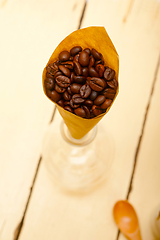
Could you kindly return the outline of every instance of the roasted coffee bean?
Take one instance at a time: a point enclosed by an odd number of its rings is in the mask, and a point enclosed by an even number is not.
[[[83,84],[85,83],[86,79],[84,76],[74,76],[73,78],[76,83]]]
[[[111,99],[113,99],[115,95],[116,91],[115,90],[110,88],[106,88],[103,92],[103,94],[106,98]]]
[[[82,69],[80,63],[76,61],[73,61],[74,65],[74,70],[76,74],[77,75],[81,75],[82,73]]]
[[[64,108],[64,100],[62,99],[58,101],[57,104]]]
[[[89,62],[89,55],[86,51],[82,51],[81,53],[80,51],[79,58],[78,60],[82,67],[84,67],[88,66]]]
[[[46,89],[53,90],[55,85],[55,83],[54,79],[50,78],[46,78],[44,82]]]
[[[61,99],[61,95],[56,91],[54,90],[50,92],[50,98],[55,102],[59,101]]]
[[[111,99],[106,99],[100,107],[102,109],[106,109],[111,105],[112,101]]]
[[[95,61],[95,67],[99,64],[105,65],[104,64],[104,60],[102,59]]]
[[[111,88],[115,89],[116,90],[118,86],[118,83],[116,79],[114,79],[112,80],[107,82],[108,86]]]
[[[59,65],[59,69],[62,73],[68,77],[70,77],[71,73],[70,70],[63,65]]]
[[[57,71],[54,76],[54,80],[57,76],[63,75],[64,74],[60,71]]]
[[[63,65],[67,68],[71,70],[73,70],[74,64],[72,61],[67,61],[65,62],[61,62],[61,65]]]
[[[57,63],[49,64],[46,69],[48,73],[50,73],[52,75],[56,74],[55,73],[58,69],[58,63],[56,62]]]
[[[74,78],[75,74],[74,72],[71,72],[71,75],[70,78],[72,84],[74,82]]]
[[[83,118],[87,117],[86,116],[85,110],[81,108],[76,108],[75,110],[74,108],[74,113],[78,116],[82,117]]]
[[[66,88],[61,87],[57,84],[55,84],[55,90],[59,93],[64,93],[66,89]]]
[[[91,53],[96,60],[100,60],[102,58],[102,54],[98,52],[98,51],[93,48],[92,47]]]
[[[78,63],[79,58],[79,54],[78,54],[74,56],[73,61],[77,61]]]
[[[54,75],[50,74],[51,73],[46,72],[46,78],[50,78],[54,79]]]
[[[99,75],[93,67],[89,67],[89,75],[92,77],[99,77]]]
[[[86,101],[85,99],[84,105],[85,105],[89,107],[91,107],[93,105],[93,101],[89,99],[87,99]]]
[[[94,105],[93,104],[92,109],[93,114],[97,116],[101,114],[102,112],[102,111],[98,106]]]
[[[96,99],[98,95],[99,94],[95,91],[93,89],[90,95],[90,100],[92,100],[92,101]]]
[[[64,61],[68,61],[70,57],[70,53],[67,51],[66,50],[62,51],[59,55],[59,60],[63,62]]]
[[[67,88],[67,92],[71,95],[73,95],[72,90],[71,92],[71,87],[70,86]]]
[[[77,83],[73,83],[73,85],[72,83],[70,87],[72,94],[75,93],[73,94],[80,93],[80,89],[82,85]]]
[[[90,55],[91,54],[91,50],[89,48],[85,48],[84,51],[86,52]]]
[[[104,65],[100,64],[97,64],[95,68],[96,72],[97,71],[100,78],[103,77],[103,76],[105,69]]]
[[[87,117],[89,120],[90,116],[90,110],[87,106],[83,105],[82,107],[84,110],[86,115],[86,119]]]
[[[89,73],[89,71],[87,67],[83,67],[85,68],[82,68],[82,76],[87,77],[88,77]]]
[[[89,64],[88,68],[89,66],[89,68],[94,66],[95,62],[95,60],[93,56],[90,56]]]
[[[77,104],[81,104],[85,102],[85,99],[82,98],[80,94],[74,94],[72,97],[74,103]]]
[[[73,56],[70,56],[68,60],[71,61],[73,61]]]
[[[103,104],[106,99],[104,95],[99,95],[94,101],[94,105],[98,105],[98,106],[102,104],[102,102]]]
[[[70,84],[71,82],[69,78],[65,76],[59,75],[61,76],[57,76],[56,78],[56,82],[59,86],[63,88],[67,88]]]
[[[73,109],[68,105],[64,107],[64,109],[72,113],[73,113]]]
[[[74,110],[74,108],[78,108],[80,105],[81,104],[75,103],[74,102],[72,98],[70,101],[70,105]]]
[[[98,92],[103,90],[105,86],[105,81],[104,80],[100,78],[92,77],[89,83],[90,87],[95,91],[99,91]]]
[[[70,101],[64,101],[64,106],[69,105],[70,105]]]
[[[109,81],[113,79],[115,75],[115,71],[112,69],[108,67],[107,67],[104,73],[104,79],[107,81]]]
[[[74,56],[80,52],[81,50],[82,52],[82,50],[81,46],[77,46],[73,47],[70,51],[70,53],[73,57]]]
[[[91,89],[88,84],[84,84],[80,89],[80,94],[82,98],[88,98],[91,93]]]
[[[72,96],[66,91],[63,93],[63,96],[64,100],[69,101],[70,100]]]

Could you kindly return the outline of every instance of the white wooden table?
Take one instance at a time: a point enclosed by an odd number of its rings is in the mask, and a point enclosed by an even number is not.
[[[112,210],[115,202],[121,199],[128,199],[134,206],[138,214],[143,240],[153,240],[150,224],[150,217],[153,210],[160,202],[160,0],[90,0],[86,2],[82,0],[27,0],[0,0],[0,113],[0,240],[87,240],[120,240],[125,239],[123,235],[119,234],[113,219]],[[43,69],[53,51],[61,40],[74,30],[89,26],[104,26],[111,38],[120,56],[120,91],[113,107],[100,123],[105,127],[109,126],[115,142],[115,151],[114,162],[105,182],[89,194],[83,195],[66,194],[60,190],[51,182],[45,169],[41,155],[43,138],[50,121],[53,116],[55,106],[45,96],[42,89],[41,78]],[[56,112],[51,124],[58,124],[60,119],[58,112]]]

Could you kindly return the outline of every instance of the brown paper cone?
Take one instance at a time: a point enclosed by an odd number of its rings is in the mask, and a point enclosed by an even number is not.
[[[73,32],[64,39],[57,47],[51,56],[46,66],[47,66],[51,63],[55,62],[58,58],[60,52],[64,50],[70,51],[71,48],[75,46],[80,45],[83,49],[88,47],[89,49],[94,48],[103,55],[105,65],[115,70],[116,75],[115,76],[118,82],[119,64],[119,57],[117,52],[115,48],[104,27],[89,27],[87,28],[81,29]],[[102,114],[94,118],[90,119],[85,119],[78,116],[67,111],[55,103],[57,106],[58,110],[61,115],[71,134],[73,138],[79,139],[86,135],[102,118],[109,110],[113,103],[119,91],[119,87],[118,86],[116,94],[111,105],[104,114]],[[43,85],[43,89],[46,96],[47,96],[44,85],[44,83],[46,72],[46,68],[45,66],[43,73],[42,79]]]

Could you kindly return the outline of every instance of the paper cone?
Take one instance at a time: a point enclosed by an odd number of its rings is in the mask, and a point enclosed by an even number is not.
[[[47,97],[46,91],[44,86],[44,82],[46,74],[46,68],[49,64],[54,62],[58,59],[59,53],[65,50],[71,51],[70,50],[73,46],[81,45],[82,49],[86,48],[90,48],[90,49],[94,48],[103,55],[104,63],[107,66],[115,70],[115,77],[118,82],[119,64],[119,57],[117,52],[115,48],[104,27],[89,27],[87,28],[81,29],[73,32],[64,39],[57,47],[51,56],[46,66],[43,71],[42,79],[44,92]],[[119,89],[119,83],[115,96],[111,105],[106,112],[94,118],[90,119],[85,119],[67,111],[55,103],[57,106],[58,110],[69,130],[73,138],[79,139],[86,135],[102,118],[110,109],[118,93]]]

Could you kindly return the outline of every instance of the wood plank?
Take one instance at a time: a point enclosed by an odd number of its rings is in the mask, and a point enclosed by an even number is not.
[[[117,233],[117,228],[113,220],[112,211],[115,202],[126,197],[135,158],[135,154],[143,123],[144,116],[153,81],[156,66],[159,54],[160,43],[159,40],[160,33],[159,26],[159,11],[155,17],[155,10],[158,5],[156,0],[152,3],[155,7],[150,12],[143,7],[144,1],[136,0],[133,4],[124,0],[123,1],[99,0],[97,5],[97,0],[89,0],[87,6],[84,16],[83,27],[94,25],[101,25],[105,26],[115,45],[120,55],[120,93],[112,108],[99,124],[99,129],[109,129],[114,140],[116,149],[115,152],[114,162],[105,182],[91,193],[84,195],[76,195],[66,194],[58,189],[48,178],[43,165],[41,167],[36,183],[34,191],[26,217],[25,224],[19,240],[24,240],[36,238],[40,240],[45,238],[49,240],[53,238],[57,240],[64,239],[70,240],[78,238],[79,240],[116,239]],[[60,118],[57,114],[53,124],[54,129],[58,129]],[[105,142],[103,143],[105,150]],[[153,28],[150,27],[154,24]]]
[[[21,1],[16,0],[12,1],[0,1],[0,64],[1,68],[0,75],[1,82],[0,95],[1,106],[0,113],[1,124],[0,127],[0,203],[0,240],[13,239],[14,231],[22,217],[40,156],[41,144],[46,127],[51,117],[53,110],[53,104],[44,96],[42,88],[41,79],[42,72],[52,52],[62,38],[78,27],[84,4],[84,1],[80,1],[72,0],[68,2],[64,0],[54,1],[45,0],[35,1],[30,0],[28,1]]]
[[[143,239],[154,239],[152,230],[151,223],[152,216],[155,210],[160,203],[160,176],[159,172],[160,166],[160,153],[159,149],[160,137],[160,93],[160,64],[159,66],[159,70],[153,95],[152,97],[147,119],[142,140],[140,151],[138,156],[138,160],[133,182],[133,185],[129,200],[134,205],[138,215],[141,228],[142,234]],[[120,237],[121,240],[126,238]]]

